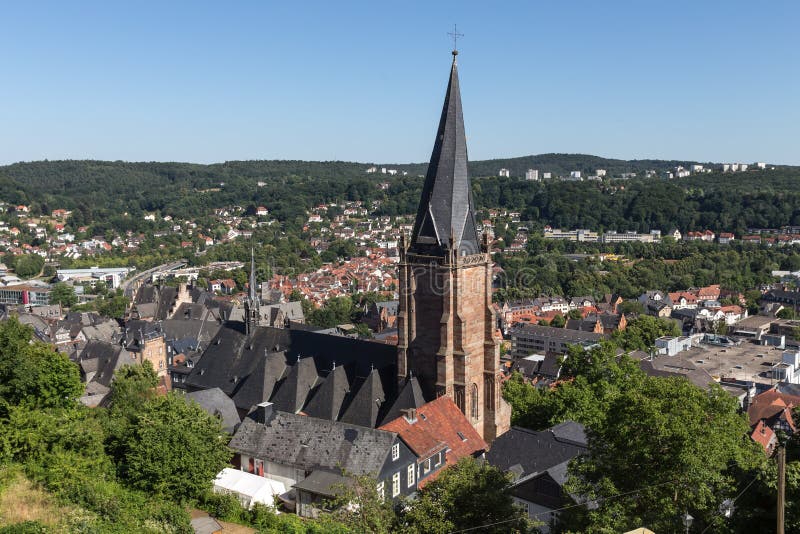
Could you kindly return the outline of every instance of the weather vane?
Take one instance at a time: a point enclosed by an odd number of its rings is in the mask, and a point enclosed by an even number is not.
[[[458,51],[457,50],[457,41],[459,37],[463,37],[464,35],[460,33],[458,33],[456,24],[454,24],[454,28],[453,32],[448,32],[448,36],[449,35],[453,38],[454,46],[453,51],[453,55],[457,55]]]

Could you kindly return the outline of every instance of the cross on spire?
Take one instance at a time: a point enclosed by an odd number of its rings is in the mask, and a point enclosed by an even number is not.
[[[463,37],[465,35],[460,33],[457,30],[457,26],[455,23],[454,26],[453,32],[448,32],[448,36],[449,34],[453,39],[454,44],[453,51],[454,52],[452,52],[454,56],[458,54],[457,45],[457,41],[459,37]]]

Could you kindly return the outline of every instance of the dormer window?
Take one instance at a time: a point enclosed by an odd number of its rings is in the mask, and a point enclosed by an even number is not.
[[[467,441],[467,439],[463,433],[459,431],[458,430],[457,434],[459,438],[463,441]]]

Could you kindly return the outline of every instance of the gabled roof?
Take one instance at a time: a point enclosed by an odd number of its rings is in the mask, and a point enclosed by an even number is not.
[[[134,360],[130,356],[128,352],[118,345],[113,345],[107,342],[98,340],[89,340],[79,356],[79,362],[84,375],[88,381],[98,383],[104,386],[109,387],[112,381],[114,372],[123,365],[134,364]]]
[[[341,418],[342,422],[364,426],[377,427],[383,409],[385,408],[386,396],[381,378],[377,369],[373,369],[363,381],[360,385],[354,386],[355,394],[352,400],[346,408]]]
[[[302,410],[309,398],[312,390],[320,383],[320,377],[317,369],[315,360],[310,357],[306,357],[299,360],[290,368],[289,372],[272,399],[275,409],[292,413],[296,413]]]
[[[583,425],[572,421],[566,421],[547,430],[541,431],[534,431],[519,427],[515,427],[496,438],[486,456],[488,462],[504,471],[509,471],[512,467],[516,467],[515,471],[521,476],[544,471],[586,452],[588,448]]]
[[[330,371],[304,410],[307,415],[332,420],[338,420],[342,412],[346,401],[350,395],[353,371],[348,372],[348,367],[341,365]]]
[[[346,472],[358,475],[378,475],[396,439],[396,434],[366,427],[278,411],[267,413],[261,422],[256,420],[262,412],[257,410],[242,422],[228,445],[234,451],[298,469],[309,471],[321,468],[339,472],[343,468]]]
[[[449,396],[442,396],[416,409],[415,419],[411,421],[403,415],[382,425],[380,429],[396,432],[415,454],[421,459],[426,459],[444,448],[449,448],[446,458],[448,464],[456,463],[460,458],[477,455],[489,447]]]
[[[411,408],[418,409],[422,407],[426,402],[422,393],[418,380],[412,376],[406,380],[399,394],[384,418],[384,422],[389,422],[403,415],[403,411]]]
[[[761,420],[771,420],[777,418],[779,419],[784,418],[792,428],[794,423],[791,412],[792,408],[800,405],[800,397],[786,394],[773,389],[771,389],[760,394],[755,397],[748,408],[748,415],[751,426],[755,425]]]
[[[758,443],[764,448],[765,452],[770,453],[776,442],[776,433],[762,420],[760,420],[754,429],[751,434],[751,438]]]
[[[423,188],[422,194],[410,243],[412,251],[442,254],[451,249],[473,254],[480,251],[467,165],[467,150],[456,58],[458,52],[454,52],[448,85],[439,125]]]
[[[229,433],[233,432],[236,426],[240,423],[240,419],[233,401],[218,388],[197,391],[185,394],[187,398],[195,401],[206,412],[221,419],[223,430]]]
[[[272,352],[259,360],[253,372],[246,377],[233,396],[233,400],[237,408],[248,411],[255,405],[270,399],[275,391],[276,384],[285,377],[288,369],[284,352]]]

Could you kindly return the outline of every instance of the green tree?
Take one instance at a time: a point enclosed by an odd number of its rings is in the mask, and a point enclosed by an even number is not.
[[[653,347],[657,338],[664,336],[676,336],[680,335],[680,329],[675,321],[668,319],[654,317],[646,315],[641,315],[629,323],[624,331],[614,333],[615,340],[619,343],[622,348],[626,350],[639,350],[646,351]]]
[[[38,275],[42,270],[44,266],[44,258],[43,258],[37,254],[26,254],[15,257],[14,267],[15,273],[22,278],[30,278]]]
[[[99,313],[107,317],[119,319],[124,317],[131,300],[123,295],[121,290],[118,289],[113,295],[108,295],[102,298],[98,306]]]
[[[53,407],[73,407],[83,391],[79,369],[65,354],[56,352],[50,346],[40,342],[32,342],[32,327],[20,324],[16,318],[12,318],[0,325],[0,413],[3,405],[23,405],[28,408],[33,409]]]
[[[360,476],[344,473],[349,478],[349,483],[336,486],[337,496],[326,503],[326,507],[332,511],[328,519],[332,519],[336,525],[343,525],[355,532],[382,534],[394,531],[397,518],[390,501],[379,495],[377,491],[377,481],[374,477],[366,476]]]
[[[564,328],[566,324],[566,320],[565,319],[561,314],[556,314],[550,322],[549,324],[551,327],[560,328]]]
[[[50,304],[61,304],[62,306],[69,307],[73,305],[77,302],[77,297],[75,293],[74,287],[60,281],[51,288],[50,299]]]
[[[636,387],[626,389],[610,401],[607,412],[614,416],[604,418],[588,429],[589,453],[570,466],[571,475],[567,488],[570,493],[590,499],[600,499],[598,508],[568,515],[568,528],[589,533],[597,532],[622,531],[634,524],[644,524],[658,532],[678,532],[681,527],[679,515],[687,511],[693,515],[700,531],[716,519],[721,502],[740,491],[741,474],[763,464],[764,456],[755,443],[746,437],[749,426],[735,399],[718,386],[705,389],[696,387],[685,378],[646,377]],[[627,492],[636,493],[636,498],[607,499]]]
[[[444,534],[484,526],[480,532],[491,533],[528,532],[531,526],[523,510],[514,503],[510,493],[511,483],[510,476],[486,463],[480,463],[471,458],[463,458],[455,465],[444,470],[439,477],[421,489],[416,499],[407,504],[401,519],[403,532],[416,533]]]
[[[618,307],[618,311],[627,315],[632,314],[640,315],[644,315],[645,311],[644,306],[639,302],[635,300],[629,300],[621,302]]]
[[[147,401],[136,417],[133,430],[125,444],[123,475],[134,487],[180,500],[197,497],[209,489],[215,476],[230,461],[231,453],[227,446],[228,437],[222,430],[219,419],[207,413],[195,403],[172,393]]]

